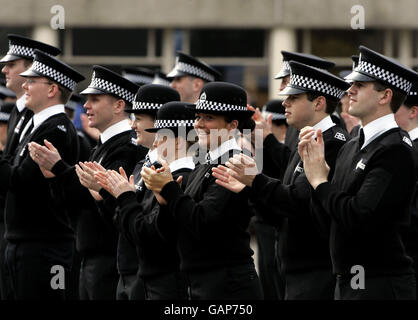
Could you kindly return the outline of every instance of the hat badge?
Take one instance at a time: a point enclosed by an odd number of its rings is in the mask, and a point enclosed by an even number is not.
[[[202,101],[206,101],[206,94],[204,91],[201,95],[199,100]]]

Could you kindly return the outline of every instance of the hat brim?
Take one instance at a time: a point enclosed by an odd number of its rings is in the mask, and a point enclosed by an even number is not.
[[[155,133],[159,131],[160,130],[176,130],[181,127],[176,126],[174,127],[170,127],[154,128],[148,128],[144,130],[148,132],[151,133]],[[185,126],[186,130],[189,129],[193,129],[193,126],[188,126],[190,127]]]
[[[110,94],[108,93],[103,91],[95,88],[89,87],[88,87],[81,92],[79,93],[82,95],[95,94],[99,94],[101,95],[106,94]]]
[[[8,62],[17,60],[22,59],[26,59],[31,60],[31,58],[27,57],[19,56],[10,54],[6,54],[0,61],[0,63],[6,63]]]
[[[189,74],[183,72],[175,68],[176,69],[174,69],[169,73],[168,73],[166,77],[170,80],[171,80],[176,77],[190,76],[189,75]]]
[[[275,79],[281,79],[289,75],[290,75],[290,71],[288,72],[281,72],[283,71],[280,72],[277,74],[276,75],[274,78]]]
[[[354,71],[352,72],[344,78],[346,82],[352,82],[356,81],[363,82],[367,82],[376,81],[376,79],[372,77],[366,75],[357,71]]]
[[[27,70],[22,73],[20,73],[20,76],[25,77],[48,77],[46,76],[45,76],[37,72],[30,69]]]
[[[278,95],[292,95],[304,93],[308,92],[310,91],[306,89],[302,89],[289,86],[286,86],[283,90],[278,93]]]

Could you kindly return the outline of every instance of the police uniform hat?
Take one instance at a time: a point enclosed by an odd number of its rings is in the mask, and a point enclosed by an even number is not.
[[[339,73],[340,78],[343,78],[347,80],[346,77],[350,74],[351,74],[353,70],[357,67],[359,59],[359,56],[357,55],[353,55],[351,56],[352,62],[352,69],[350,70],[344,70]],[[349,80],[348,80],[349,82],[351,81]]]
[[[167,75],[168,79],[172,79],[176,77],[189,76],[193,76],[204,80],[210,82],[218,80],[221,76],[220,72],[219,72],[212,67],[200,60],[196,58],[181,52],[177,52],[176,62],[174,68]]]
[[[15,104],[14,102],[5,102],[7,103],[2,103],[0,106],[0,122],[6,123],[9,121],[10,115]]]
[[[12,34],[8,34],[9,44],[9,49],[7,53],[0,61],[0,63],[4,63],[20,59],[26,59],[33,60],[35,55],[35,49],[42,51],[47,54],[52,56],[56,56],[61,53],[61,50],[53,46],[25,37],[18,35]]]
[[[275,77],[275,79],[280,79],[290,75],[290,68],[289,61],[295,61],[324,70],[327,70],[335,66],[335,63],[316,56],[310,54],[291,52],[285,51],[281,51],[283,59],[283,65],[282,69]]]
[[[75,111],[76,110],[78,105],[83,105],[85,101],[84,97],[78,94],[74,93],[73,93],[67,103],[66,102],[65,108]]]
[[[6,80],[2,78],[0,78],[0,99],[11,98],[16,98],[16,97],[15,93],[6,87]]]
[[[193,108],[196,113],[221,114],[245,118],[251,116],[254,112],[247,109],[247,95],[245,90],[239,86],[231,83],[223,82],[211,82],[204,85],[202,89],[198,100],[196,104]]]
[[[293,61],[290,61],[291,75],[289,84],[278,94],[283,95],[287,95],[304,93],[309,92],[315,92],[330,98],[338,100],[344,95],[346,90],[351,86],[348,83],[337,77],[327,71],[323,71],[313,67]]]
[[[266,105],[263,106],[262,111],[263,116],[267,118],[270,115],[272,115],[272,121],[286,121],[285,113],[285,109],[283,105],[282,106],[283,100],[279,99],[274,99],[269,101],[268,101]]]
[[[130,81],[118,74],[108,69],[98,65],[93,65],[93,72],[91,82],[87,88],[81,92],[82,95],[93,94],[103,95],[104,94],[108,94],[124,100],[127,105],[132,105],[135,95],[139,87],[134,83]]]
[[[132,82],[140,86],[147,84],[152,83],[152,82],[154,78],[154,73],[151,69],[139,67],[135,67],[137,68],[124,68],[122,71],[122,76]]]
[[[71,92],[75,89],[77,83],[85,79],[85,77],[77,71],[68,65],[49,55],[37,49],[35,49],[34,61],[30,68],[24,72],[20,74],[23,77],[45,77],[58,84],[65,88]]]
[[[168,102],[175,101],[180,101],[180,96],[178,92],[172,88],[168,86],[156,84],[148,84],[139,88],[135,96],[132,108],[126,108],[125,111],[129,113],[144,113],[154,115],[156,115],[160,107],[164,104]]]
[[[416,81],[415,80],[403,104],[408,107],[417,106],[418,106],[418,77]]]
[[[165,74],[159,71],[158,71],[154,73],[154,78],[152,82],[153,84],[157,84],[169,86],[170,85],[170,81]]]
[[[377,81],[387,85],[398,90],[406,95],[410,90],[417,76],[417,73],[401,64],[397,61],[391,58],[387,57],[368,48],[360,45],[360,52],[358,65],[351,74],[346,77],[346,80],[351,81],[359,81],[364,82]]]
[[[192,104],[184,102],[176,101],[166,103],[158,110],[156,119],[154,122],[154,128],[144,129],[149,132],[156,132],[161,129],[176,129],[174,132],[177,133],[178,131],[177,129],[183,127],[188,131],[194,128],[195,115],[191,108],[190,108]]]

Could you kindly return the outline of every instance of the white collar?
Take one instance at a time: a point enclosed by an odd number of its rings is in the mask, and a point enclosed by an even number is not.
[[[393,112],[389,114],[381,117],[373,121],[372,121],[363,127],[364,137],[364,143],[361,149],[365,148],[365,147],[375,139],[387,131],[394,128],[398,127],[398,126],[395,120]]]
[[[195,166],[195,165],[193,161],[193,157],[189,157],[184,157],[176,160],[171,163],[170,163],[169,167],[172,173],[178,170],[183,168],[187,168],[193,170],[194,170]]]
[[[156,147],[155,149],[151,150],[148,151],[148,154],[147,154],[151,163],[152,164],[157,161],[158,161],[158,152]]]
[[[327,116],[321,120],[316,124],[314,126],[315,132],[319,129],[321,129],[322,133],[323,133],[327,130],[334,126],[335,126],[335,124],[332,120],[330,116]]]
[[[226,141],[223,143],[218,147],[215,150],[209,151],[210,160],[213,161],[217,159],[227,152],[231,150],[241,150],[236,141],[235,138],[231,138],[231,139]]]
[[[61,113],[65,113],[65,109],[63,104],[57,104],[44,109],[41,111],[33,115],[33,122],[34,126],[32,130],[32,132],[38,127],[45,121],[49,118],[57,114]]]
[[[16,100],[16,106],[19,112],[21,112],[27,107],[25,106],[26,100],[26,94],[23,94],[20,98]]]
[[[132,129],[131,128],[127,119],[120,121],[109,127],[100,135],[100,140],[102,144],[116,135],[126,131],[130,131]]]
[[[411,139],[413,141],[418,138],[418,127],[415,128],[408,132]]]

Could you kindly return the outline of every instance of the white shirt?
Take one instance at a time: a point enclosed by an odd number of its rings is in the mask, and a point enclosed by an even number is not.
[[[363,149],[375,139],[387,131],[394,128],[398,127],[398,126],[395,120],[394,115],[395,114],[391,113],[387,115],[379,118],[369,123],[363,127],[364,137],[364,143],[361,149]]]
[[[417,127],[412,130],[408,132],[411,139],[413,141],[418,138],[418,127]]]
[[[156,148],[154,149],[149,151],[148,154],[151,165],[152,164],[157,161],[158,161],[158,152]]]
[[[57,114],[64,113],[65,113],[65,109],[63,104],[59,104],[47,108],[33,115],[32,119],[28,121],[20,136],[19,142],[22,140],[32,123],[32,121],[34,125],[31,131],[31,133],[35,131],[41,124],[51,117]]]
[[[126,131],[132,130],[127,119],[125,119],[113,125],[108,128],[100,135],[100,139],[101,143],[104,143],[116,135]]]
[[[193,157],[183,157],[172,162],[169,166],[171,172],[173,172],[182,168],[187,168],[193,170],[194,170],[195,166],[194,162],[193,161]]]
[[[316,136],[316,131],[319,129],[321,129],[322,133],[334,126],[335,126],[335,124],[332,120],[330,116],[327,116],[324,118],[316,124],[314,125],[315,133],[315,138]]]
[[[26,100],[26,94],[23,95],[23,96],[16,100],[16,106],[19,112],[21,112],[27,107],[25,106]]]
[[[215,149],[211,151],[209,151],[210,160],[212,161],[217,159],[227,152],[231,150],[241,150],[236,141],[235,138],[231,138],[233,139],[228,140],[223,143],[218,147]]]

